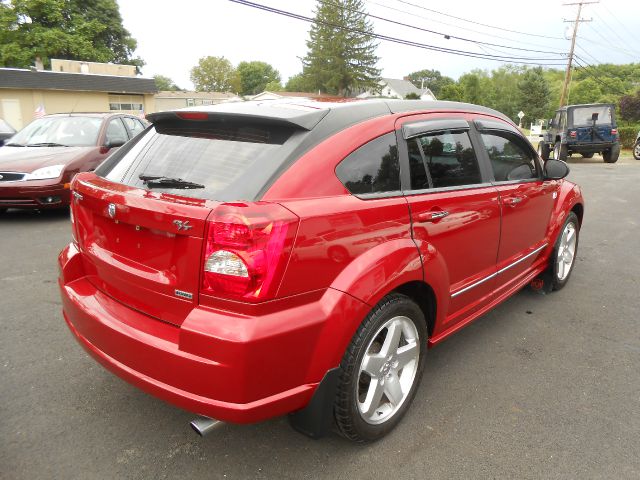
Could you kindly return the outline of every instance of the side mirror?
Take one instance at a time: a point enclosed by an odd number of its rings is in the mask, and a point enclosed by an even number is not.
[[[548,180],[559,180],[566,177],[570,171],[568,166],[565,162],[558,160],[553,159],[549,159],[545,162],[544,169],[544,178]]]
[[[119,147],[123,145],[126,143],[123,139],[115,138],[113,139],[106,139],[105,142],[104,146],[108,149]]]

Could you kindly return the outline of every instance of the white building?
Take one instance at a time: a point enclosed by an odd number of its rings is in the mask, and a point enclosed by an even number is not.
[[[358,95],[357,98],[366,98],[379,97],[405,99],[408,94],[415,94],[422,100],[428,100],[432,101],[436,100],[435,95],[428,88],[421,90],[408,80],[398,79],[382,78],[377,89],[369,89]]]

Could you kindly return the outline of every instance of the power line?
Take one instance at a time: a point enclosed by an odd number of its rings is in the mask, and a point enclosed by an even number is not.
[[[596,70],[593,66],[588,64],[585,60],[580,57],[576,55],[574,60],[577,65],[577,67],[583,71],[589,76],[602,86],[615,93],[622,96],[627,95],[628,92],[624,92],[604,82],[600,77],[595,74],[591,73],[591,70]]]
[[[409,24],[383,17],[367,13],[368,17],[394,24],[413,29],[441,36],[447,39],[453,39],[483,45],[517,50],[538,53],[552,54],[555,55],[565,56],[567,55],[563,52],[544,50],[537,50],[491,43],[448,34]],[[355,9],[346,7],[342,5],[325,0],[325,2],[342,9],[351,11],[355,11]]]
[[[608,12],[611,17],[615,19],[622,28],[626,31],[630,38],[631,38],[635,39],[637,34],[638,33],[633,33],[628,29],[626,25],[623,24],[613,12],[609,10],[605,3],[601,3],[602,7]]]
[[[492,38],[496,38],[502,40],[513,41],[515,39],[490,33],[462,26],[458,24],[447,23],[447,22],[441,20],[437,20],[438,24],[447,26],[481,35]],[[436,22],[433,18],[428,17],[412,12],[377,2],[373,0],[364,0],[366,3],[390,10],[408,15],[412,17],[416,17],[431,22]],[[520,44],[545,48],[549,48],[549,46],[538,43],[534,43],[520,40],[515,41]]]
[[[299,20],[305,21],[309,23],[320,23],[335,28],[346,31],[368,35],[377,39],[404,45],[435,51],[473,58],[477,58],[496,61],[524,64],[552,66],[563,65],[563,63],[541,63],[544,62],[556,62],[558,58],[544,58],[518,57],[494,55],[485,54],[436,46],[385,35],[378,34],[374,33],[346,27],[328,22],[315,20],[313,18],[246,0],[228,0],[228,1],[260,10]]]
[[[597,12],[594,12],[594,13],[602,23],[622,44],[627,44],[628,46],[628,42],[623,39]],[[638,56],[640,57],[640,53],[638,53],[634,51],[637,55]],[[618,41],[616,41],[612,43],[618,43]]]
[[[405,4],[410,6],[455,19],[469,23],[490,28],[523,35],[557,40],[565,40],[560,37],[555,37],[525,32],[518,31],[470,20],[460,17],[445,13],[429,8],[409,2],[405,0],[396,0],[397,2]]]

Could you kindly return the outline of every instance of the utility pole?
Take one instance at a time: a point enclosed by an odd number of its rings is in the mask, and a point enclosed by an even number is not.
[[[582,7],[584,5],[599,3],[599,1],[580,1],[578,2],[562,4],[565,6],[569,6],[578,5],[577,16],[575,22],[568,20],[564,20],[565,23],[574,23],[574,27],[572,37],[570,50],[568,58],[568,62],[562,91],[560,99],[560,108],[566,105],[567,93],[571,76],[571,71],[574,54],[575,45],[578,28],[578,25],[582,22],[589,22],[593,20],[580,19]]]

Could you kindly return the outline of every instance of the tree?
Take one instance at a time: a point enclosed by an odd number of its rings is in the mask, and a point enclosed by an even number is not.
[[[406,77],[418,88],[429,88],[434,95],[439,98],[441,90],[445,85],[449,85],[456,82],[450,77],[442,75],[440,71],[436,70],[425,69],[423,70],[417,71],[410,74]]]
[[[446,85],[441,89],[440,94],[437,98],[440,100],[457,101],[462,101],[463,97],[463,90],[458,84],[454,83],[452,84]]]
[[[273,81],[269,83],[264,87],[264,91],[276,92],[285,90],[284,89],[284,88],[280,82],[281,81]]]
[[[154,79],[157,87],[159,91],[176,91],[181,90],[173,81],[173,80],[168,77],[161,75],[154,75]]]
[[[620,118],[623,120],[633,122],[640,122],[640,90],[634,95],[626,95],[621,97],[619,102],[620,114]]]
[[[375,54],[377,45],[374,41],[373,28],[367,17],[362,0],[318,0],[314,20],[307,43],[308,52],[303,61],[303,75],[308,78],[313,91],[319,90],[344,96],[356,90],[377,87],[381,71],[376,66],[378,58]]]
[[[245,95],[254,95],[263,92],[267,84],[274,82],[280,83],[280,74],[276,69],[267,63],[259,61],[252,61],[250,62],[240,62],[236,68],[240,82],[240,94]]]
[[[535,68],[527,69],[518,85],[520,107],[525,113],[529,121],[534,122],[539,119],[547,118],[547,112],[549,104],[549,99],[550,91],[541,66]]]
[[[312,80],[307,77],[302,73],[299,73],[289,78],[285,86],[285,90],[289,92],[309,92],[314,91],[313,83]]]
[[[0,66],[26,68],[33,64],[36,57],[40,57],[45,67],[49,67],[51,58],[132,64],[141,66],[145,63],[139,58],[132,58],[137,43],[123,26],[116,0],[8,0],[0,2]]]
[[[238,75],[230,61],[223,57],[218,57],[208,56],[200,58],[198,65],[192,68],[190,74],[191,81],[193,82],[196,91],[240,92],[240,84]]]
[[[420,99],[420,97],[417,93],[413,92],[411,92],[405,95],[405,99],[410,100],[416,100]]]

